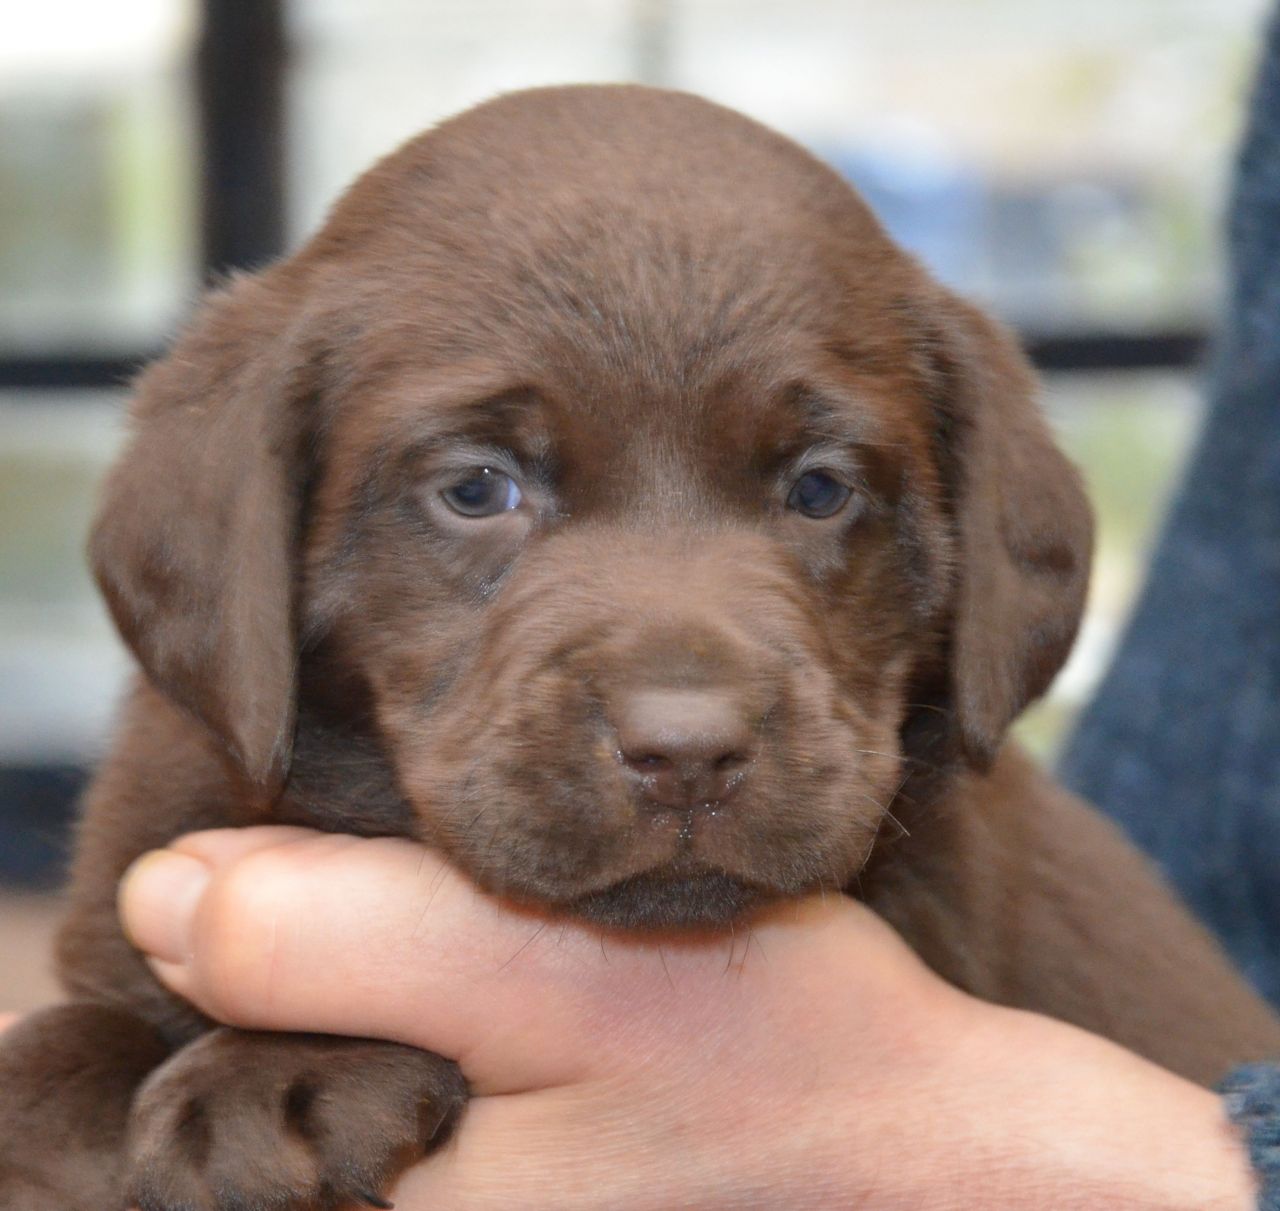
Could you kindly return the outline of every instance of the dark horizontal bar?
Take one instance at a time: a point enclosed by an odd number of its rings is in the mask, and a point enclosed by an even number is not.
[[[0,353],[0,389],[50,390],[103,389],[120,388],[128,385],[139,369],[155,356],[152,352],[106,356],[55,355],[41,356],[6,356]]]
[[[1199,330],[1167,330],[1147,333],[1104,332],[1061,334],[1022,333],[1021,339],[1032,360],[1040,370],[1048,372],[1084,372],[1158,370],[1182,370],[1199,366],[1209,345],[1206,333]]]

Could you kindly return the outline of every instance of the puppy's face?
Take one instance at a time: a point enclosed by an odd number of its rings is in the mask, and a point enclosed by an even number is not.
[[[1000,332],[935,286],[889,244],[851,191],[796,148],[742,119],[686,97],[637,90],[567,90],[508,97],[445,125],[372,171],[300,257],[225,296],[176,357],[143,384],[138,443],[111,487],[95,550],[109,601],[152,677],[227,739],[237,763],[267,789],[285,778],[298,655],[316,651],[354,687],[423,839],[441,847],[489,889],[627,927],[723,924],[762,899],[847,884],[862,866],[903,777],[903,731],[923,709],[942,718],[940,756],[988,757],[1008,721],[1057,669],[1078,618],[1089,529],[1077,487],[1030,408],[1027,372]],[[186,516],[139,517],[137,472],[182,440],[206,442]],[[173,406],[192,362],[208,368],[196,408]]]
[[[311,623],[371,685],[378,721],[423,837],[444,847],[487,886],[619,922],[725,920],[759,897],[845,883],[861,864],[900,779],[899,736],[912,668],[933,622],[921,600],[928,520],[903,497],[929,470],[918,454],[928,441],[908,419],[928,409],[873,382],[807,382],[788,366],[645,391],[600,378],[592,394],[530,368],[512,381],[391,383],[347,404],[334,432],[345,455],[319,492],[321,522],[307,555]]]

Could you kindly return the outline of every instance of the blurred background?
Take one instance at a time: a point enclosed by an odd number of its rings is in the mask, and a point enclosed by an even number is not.
[[[127,664],[85,573],[81,549],[97,481],[120,441],[129,376],[170,337],[206,281],[232,267],[258,265],[305,239],[341,187],[377,156],[441,117],[505,89],[562,81],[635,80],[693,90],[754,115],[805,143],[863,188],[891,230],[948,281],[985,301],[1019,329],[1046,376],[1046,404],[1064,442],[1086,472],[1103,527],[1090,613],[1077,654],[1051,697],[1020,726],[1039,752],[1049,755],[1102,669],[1141,575],[1152,529],[1199,419],[1198,363],[1215,322],[1223,193],[1266,0],[606,0],[58,0],[4,1],[0,61],[0,887],[0,980],[25,988],[24,959],[5,945],[5,925],[29,936],[44,920],[44,900],[14,891],[57,883],[74,799],[104,739]]]

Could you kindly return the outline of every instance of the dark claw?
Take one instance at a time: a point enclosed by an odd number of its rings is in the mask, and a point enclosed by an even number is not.
[[[367,1205],[381,1209],[381,1211],[393,1211],[394,1204],[380,1197],[365,1191],[356,1191],[354,1195]]]

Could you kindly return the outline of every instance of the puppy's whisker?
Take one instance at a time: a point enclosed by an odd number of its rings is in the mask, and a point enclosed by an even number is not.
[[[498,969],[499,974],[504,971],[539,938],[547,927],[548,922],[542,921],[530,936]]]
[[[882,803],[869,793],[860,789],[854,788],[853,793],[873,806],[879,814],[879,820],[877,824],[877,836],[884,820],[890,821],[899,831],[899,836],[910,836],[910,831],[892,811],[889,805],[896,800],[907,780],[908,775],[904,775],[893,792],[888,797],[886,802]]]
[[[723,977],[727,977],[733,965],[733,962],[737,935],[733,920],[729,922],[729,932],[730,936],[725,967],[722,974]]]
[[[885,751],[862,748],[855,748],[850,751],[863,755],[868,755],[879,756],[897,760],[904,759],[903,754]]]
[[[416,927],[411,936],[415,938],[422,936],[423,928],[434,901],[448,874],[448,863],[446,859],[441,859],[436,873],[433,877],[427,899],[420,914]]]
[[[674,991],[675,985],[666,958],[664,946],[659,942],[657,949],[660,960],[668,984]]]

